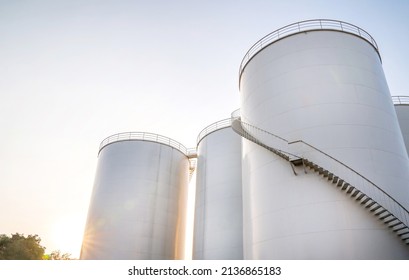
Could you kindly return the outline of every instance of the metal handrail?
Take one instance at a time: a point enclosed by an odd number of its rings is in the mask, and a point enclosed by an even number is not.
[[[241,116],[241,110],[240,108],[235,110],[231,113],[231,118],[237,118]]]
[[[382,189],[367,178],[344,163],[340,161],[319,149],[308,143],[300,140],[289,142],[285,139],[266,131],[251,125],[245,123],[247,133],[248,133],[265,145],[269,146],[272,144],[263,143],[260,138],[259,133],[263,133],[268,136],[274,141],[285,142],[289,145],[301,144],[318,152],[318,155],[324,156],[324,158],[313,157],[311,160],[311,154],[308,155],[308,158],[303,154],[298,153],[296,148],[287,147],[285,150],[282,145],[277,150],[284,154],[290,155],[314,162],[316,164],[337,175],[341,178],[345,180],[345,178],[351,179],[353,180],[348,182],[353,185],[358,190],[375,201],[392,214],[408,227],[409,227],[409,211],[402,205]],[[342,173],[342,176],[337,172],[328,168],[328,161],[324,159],[330,159],[333,167]],[[257,133],[257,137],[253,135],[249,132],[250,129],[259,131],[252,134]],[[240,117],[234,117],[231,121],[237,120],[241,123]],[[336,165],[345,171],[343,172],[333,166]]]
[[[211,124],[204,128],[199,134],[197,138],[197,146],[203,138],[209,134],[218,130],[221,129],[231,126],[232,121],[231,118],[227,118],[229,119],[224,119]]]
[[[366,196],[371,198],[378,202],[383,207],[393,214],[408,226],[409,226],[409,211],[402,205],[396,200],[373,182],[349,166],[328,154],[321,150],[306,142],[302,140],[298,140],[289,143],[290,145],[299,143],[306,146],[310,148],[334,162],[339,166],[347,170],[347,173],[351,173],[359,177],[364,184],[368,184],[370,186],[369,188],[364,185],[360,184],[361,189],[351,182],[348,182],[354,185],[354,187],[366,195]],[[327,169],[329,168],[323,166],[322,162],[317,162],[317,157],[312,160],[316,164],[317,164],[331,172],[336,173],[332,170]],[[346,174],[339,177],[344,179],[347,177],[352,178]],[[381,201],[385,204],[388,204],[388,207],[379,202]],[[394,208],[398,205],[398,209]],[[403,218],[401,213],[404,213]],[[299,155],[297,156],[304,157]]]
[[[392,96],[392,100],[394,105],[409,105],[409,96]]]
[[[188,149],[182,144],[177,141],[162,135],[146,132],[123,132],[125,133],[120,133],[112,135],[106,138],[102,141],[100,145],[98,155],[102,149],[108,145],[116,142],[127,141],[135,141],[133,140],[148,141],[155,142],[167,145],[176,149],[183,153],[184,155],[188,156]]]
[[[324,19],[316,19],[310,20],[302,21],[285,26],[270,33],[265,36],[258,41],[252,46],[250,48],[242,59],[239,70],[239,81],[240,81],[242,72],[250,60],[259,52],[266,47],[274,42],[291,35],[308,31],[321,30],[334,30],[343,32],[355,35],[362,38],[368,42],[374,47],[380,58],[379,48],[376,42],[370,34],[364,30],[352,24],[345,22],[336,20]]]

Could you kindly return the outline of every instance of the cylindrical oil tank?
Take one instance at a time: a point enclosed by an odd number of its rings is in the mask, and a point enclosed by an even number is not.
[[[399,123],[402,134],[405,144],[407,152],[409,151],[409,96],[392,96],[392,98]]]
[[[115,259],[119,260],[132,259],[146,260],[155,259],[184,259],[184,248],[185,222],[189,163],[184,146],[174,140],[156,134],[134,132],[118,134],[108,137],[101,143],[95,180],[88,215],[80,259]]]
[[[329,20],[311,20],[290,25],[273,32],[256,43],[246,55],[240,68],[241,121],[280,137],[280,141],[287,142],[288,151],[313,161],[327,158],[326,169],[335,173],[325,177],[325,171],[315,171],[305,166],[297,166],[251,141],[243,140],[243,195],[244,259],[392,259],[409,258],[409,250],[405,242],[376,216],[367,202],[355,200],[362,194],[342,192],[333,182],[351,181],[357,186],[362,180],[362,188],[368,188],[367,192],[376,192],[388,197],[387,201],[396,200],[392,206],[401,210],[409,207],[409,164],[398,122],[382,67],[381,60],[376,43],[368,33],[358,27],[344,22]],[[299,145],[291,145],[295,140]]]
[[[198,147],[195,213],[193,253],[192,259],[209,260],[224,260],[243,259],[242,238],[242,196],[241,173],[241,137],[231,129],[231,120],[227,119],[215,123],[205,128],[198,136]]]

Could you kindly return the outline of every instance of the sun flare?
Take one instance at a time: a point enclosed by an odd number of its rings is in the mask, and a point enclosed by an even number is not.
[[[72,216],[67,216],[58,220],[54,225],[52,233],[52,239],[55,246],[51,251],[58,250],[62,253],[67,253],[71,254],[71,258],[79,259],[81,246],[84,230],[84,226],[82,220],[76,217]]]

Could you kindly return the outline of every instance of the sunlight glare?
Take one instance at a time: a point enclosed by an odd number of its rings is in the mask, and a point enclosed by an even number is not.
[[[62,254],[67,253],[71,254],[71,258],[79,259],[81,247],[82,240],[84,231],[84,226],[82,221],[76,217],[72,215],[63,217],[57,221],[54,225],[52,232],[52,240],[56,247],[51,250],[51,251],[47,250],[47,253],[50,253],[55,250],[59,250]]]

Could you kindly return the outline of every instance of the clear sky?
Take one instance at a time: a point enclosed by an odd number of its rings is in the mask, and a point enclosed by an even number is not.
[[[409,0],[228,0],[201,1],[190,0],[0,0],[0,234],[22,233],[39,235],[48,252],[60,250],[78,258],[95,173],[99,143],[110,134],[129,131],[147,131],[171,137],[188,147],[195,147],[197,134],[207,125],[228,117],[233,110],[239,107],[238,70],[242,58],[250,46],[266,34],[291,23],[309,19],[324,18],[341,20],[357,25],[371,34],[378,43],[388,84],[392,95],[409,95]]]

